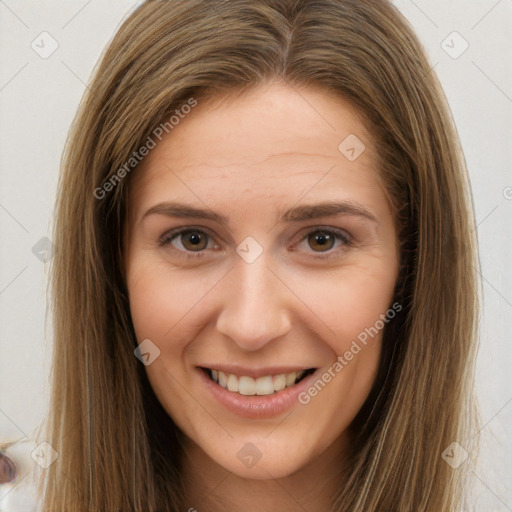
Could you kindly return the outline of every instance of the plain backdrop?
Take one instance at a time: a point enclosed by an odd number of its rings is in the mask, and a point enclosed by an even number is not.
[[[139,2],[125,0],[70,0],[66,1],[0,0],[0,233],[0,441],[31,438],[44,416],[48,401],[51,341],[51,323],[47,308],[47,272],[52,248],[50,230],[61,154],[69,126],[98,58],[120,24]],[[479,510],[502,512],[512,510],[512,388],[510,376],[512,369],[512,273],[509,266],[512,252],[512,73],[510,64],[512,52],[512,0],[396,0],[396,4],[414,27],[445,90],[460,135],[468,166],[473,190],[481,263],[484,306],[481,322],[481,344],[477,362],[477,388],[483,425],[481,433],[482,452],[479,469],[472,474],[473,489],[478,496]]]

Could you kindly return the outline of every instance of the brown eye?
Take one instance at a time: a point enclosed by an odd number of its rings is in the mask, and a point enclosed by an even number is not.
[[[211,251],[220,249],[219,245],[215,243],[215,239],[207,231],[193,227],[182,228],[182,227],[163,234],[159,240],[159,245],[169,251],[172,256],[187,258],[199,258],[211,256]]]
[[[206,234],[199,231],[185,231],[180,234],[181,240],[183,247],[187,250],[194,251],[198,251],[202,250],[206,248],[208,243],[208,237]]]
[[[329,250],[333,248],[335,242],[335,238],[334,234],[327,231],[316,231],[308,234],[308,242],[311,248],[316,251],[317,249],[321,252]]]

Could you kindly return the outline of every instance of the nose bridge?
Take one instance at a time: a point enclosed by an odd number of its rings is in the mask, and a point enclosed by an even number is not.
[[[284,335],[291,329],[291,323],[286,306],[286,296],[281,282],[267,266],[267,260],[263,254],[251,264],[239,258],[229,276],[229,281],[225,283],[226,289],[222,310],[217,320],[217,329],[229,337],[242,348],[246,350],[258,350],[273,339]]]

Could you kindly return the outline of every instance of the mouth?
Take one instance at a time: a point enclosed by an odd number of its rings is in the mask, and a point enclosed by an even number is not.
[[[244,396],[259,396],[274,395],[288,388],[293,387],[317,370],[312,368],[284,373],[264,375],[258,377],[254,377],[246,375],[238,375],[211,368],[200,368],[209,379],[223,388],[232,393]]]

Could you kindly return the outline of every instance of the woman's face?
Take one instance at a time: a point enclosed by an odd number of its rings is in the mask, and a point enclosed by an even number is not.
[[[143,343],[148,378],[162,406],[191,441],[194,448],[238,476],[258,479],[287,476],[324,455],[347,448],[347,428],[367,397],[375,377],[380,354],[382,330],[398,309],[391,305],[398,269],[399,253],[393,218],[378,172],[374,143],[351,105],[329,91],[308,88],[300,90],[276,83],[259,87],[221,104],[200,103],[152,149],[132,178],[126,229],[126,272],[132,318],[138,342]]]

